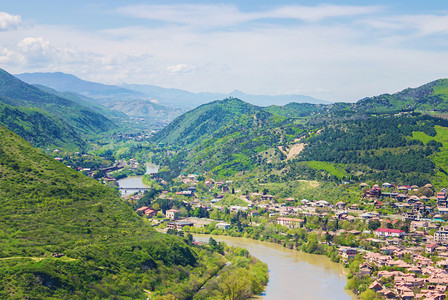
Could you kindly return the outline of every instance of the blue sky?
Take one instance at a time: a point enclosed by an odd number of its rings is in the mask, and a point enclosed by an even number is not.
[[[95,1],[91,0],[65,1],[46,0],[34,1],[0,1],[0,66],[11,73],[59,71],[76,75],[84,79],[111,84],[128,83],[151,84],[194,91],[229,92],[236,89],[253,94],[302,94],[333,101],[355,101],[363,97],[396,92],[408,87],[415,87],[436,79],[448,77],[448,3],[444,1],[306,1],[278,1],[256,0],[226,2],[218,1]]]

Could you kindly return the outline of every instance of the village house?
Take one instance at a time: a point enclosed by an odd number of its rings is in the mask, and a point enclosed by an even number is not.
[[[338,250],[338,254],[341,256],[344,261],[347,261],[351,259],[355,258],[356,254],[357,254],[357,250],[353,248],[347,247],[340,247]]]
[[[413,231],[425,229],[428,227],[428,222],[426,221],[411,221],[410,226],[410,231]]]
[[[441,191],[443,192],[437,192],[437,205],[438,207],[447,208],[447,196],[446,192]]]
[[[194,191],[190,190],[184,190],[186,191],[176,192],[176,195],[180,195],[189,197],[194,196],[195,196]]]
[[[375,230],[374,233],[377,237],[401,237],[405,235],[405,233],[403,230],[395,229],[383,228],[379,228]]]
[[[156,216],[157,215],[157,211],[151,208],[148,209],[144,211],[144,215],[149,218],[152,217]]]
[[[253,211],[249,211],[251,212],[249,213],[251,217],[254,217],[259,215],[259,212],[256,210],[251,210]]]
[[[436,243],[447,244],[448,242],[448,231],[445,227],[441,227],[435,234],[435,239]]]
[[[435,243],[431,243],[433,244],[429,244],[425,246],[425,251],[428,253],[434,253],[436,248],[437,248],[438,245]]]
[[[347,204],[347,203],[340,201],[341,202],[337,202],[335,205],[335,208],[341,209],[345,209],[345,208]]]
[[[175,220],[179,218],[180,212],[180,211],[175,209],[171,209],[166,211],[166,217],[172,220]]]
[[[222,185],[222,193],[228,193],[229,191],[229,187],[226,185]]]
[[[174,222],[168,222],[167,225],[167,229],[174,229],[180,231],[181,231],[183,227],[187,226],[191,226],[190,227],[194,225],[192,222],[176,221]]]
[[[288,227],[289,228],[298,228],[302,227],[304,220],[295,218],[289,218],[281,217],[276,219],[277,223],[277,224]]]
[[[225,230],[230,229],[230,227],[231,225],[227,223],[220,223],[216,224],[216,226],[217,228]]]
[[[271,195],[261,195],[261,200],[267,201],[271,201],[273,198],[273,196]]]

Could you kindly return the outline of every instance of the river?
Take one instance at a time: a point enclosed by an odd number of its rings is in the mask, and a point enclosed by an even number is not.
[[[120,188],[146,188],[142,181],[142,176],[131,176],[133,177],[129,177],[121,179],[117,181]],[[155,173],[157,173],[159,168],[158,166],[150,163],[146,163],[146,174]],[[122,196],[126,196],[134,194],[137,190],[120,190]]]
[[[345,289],[347,270],[340,264],[331,262],[326,256],[309,254],[298,251],[285,248],[281,245],[244,238],[239,238],[223,236],[212,236],[216,241],[222,241],[231,246],[236,246],[247,249],[251,254],[267,264],[269,269],[269,282],[264,293],[261,295],[263,299],[314,299],[318,300],[331,299],[337,300],[342,299],[357,299],[356,297],[348,294]],[[194,240],[201,242],[208,242],[210,235],[199,235],[194,235]]]

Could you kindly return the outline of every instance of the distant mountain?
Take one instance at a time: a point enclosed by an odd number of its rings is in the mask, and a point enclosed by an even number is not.
[[[153,100],[149,103],[154,103],[170,107],[193,108],[212,101],[230,97],[234,97],[258,106],[280,105],[284,105],[291,102],[304,102],[318,104],[328,104],[329,102],[311,97],[300,95],[279,95],[275,96],[263,95],[250,95],[236,90],[230,93],[211,93],[207,92],[195,93],[179,89],[167,88],[151,85],[125,84],[119,86],[102,84],[83,80],[73,75],[58,72],[56,73],[25,73],[15,75],[20,79],[31,84],[38,84],[46,86],[62,92],[74,92],[98,100],[103,100],[102,104],[108,106],[104,101],[119,100]],[[155,107],[154,110],[159,110]]]
[[[130,117],[139,118],[150,127],[159,127],[167,125],[171,120],[185,112],[186,108],[180,108],[179,105],[172,105],[167,102],[168,106],[155,100],[154,96],[137,91],[112,85],[107,85],[83,80],[73,75],[57,72],[59,73],[27,73],[15,75],[20,79],[30,84],[45,86],[63,93],[78,94],[88,98],[82,99],[91,104],[84,104],[94,109],[98,109],[98,104],[113,111],[119,111]],[[104,115],[110,116],[111,111]],[[74,101],[79,102],[78,100],[72,98]]]
[[[73,75],[59,72],[51,73],[40,73],[26,73],[14,75],[19,79],[30,84],[40,84],[62,92],[74,92],[89,97],[96,98],[119,97],[117,96],[126,97],[130,97],[141,96],[141,93],[127,89],[112,85],[107,85],[83,80]]]
[[[0,91],[1,101],[6,104],[19,107],[37,108],[59,117],[80,132],[84,134],[94,134],[112,129],[116,126],[113,122],[101,114],[93,110],[69,100],[44,91],[38,88],[24,82],[11,75],[5,71],[0,69]]]
[[[126,114],[122,112],[117,110],[113,110],[99,104],[98,104],[92,99],[74,92],[60,92],[46,86],[35,84],[34,86],[48,93],[50,93],[62,98],[64,98],[72,101],[96,111],[110,119],[120,118],[127,118]]]
[[[276,95],[272,96],[268,95],[254,95],[246,94],[240,91],[236,90],[230,93],[215,93],[205,92],[195,93],[179,89],[172,89],[149,85],[143,85],[127,84],[121,86],[128,89],[137,91],[152,97],[162,104],[179,106],[193,108],[197,106],[217,100],[228,98],[237,98],[254,105],[260,106],[279,105],[284,105],[293,102],[301,103],[328,104],[329,102],[311,97],[300,95]]]

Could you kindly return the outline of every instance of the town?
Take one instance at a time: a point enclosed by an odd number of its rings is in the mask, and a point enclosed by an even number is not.
[[[389,183],[375,184],[350,184],[359,194],[359,201],[353,204],[342,201],[315,199],[279,198],[260,186],[261,192],[250,192],[234,189],[240,185],[232,181],[217,181],[200,174],[182,174],[170,185],[153,174],[150,179],[158,184],[159,193],[151,193],[152,197],[148,197],[148,192],[134,194],[125,198],[138,214],[147,219],[156,229],[170,234],[183,235],[198,233],[221,235],[242,236],[277,243],[289,248],[328,256],[334,261],[340,262],[350,269],[348,287],[356,293],[380,298],[419,299],[445,299],[448,282],[448,226],[444,228],[448,211],[447,204],[448,192],[446,188],[436,192],[431,184],[423,186],[398,186]]]

